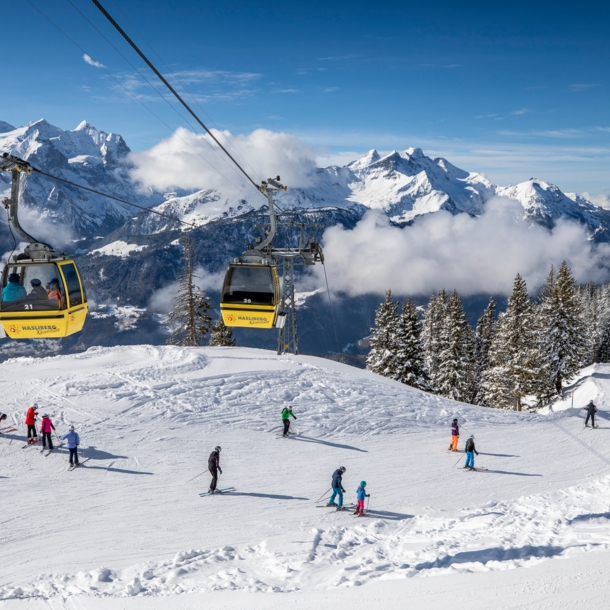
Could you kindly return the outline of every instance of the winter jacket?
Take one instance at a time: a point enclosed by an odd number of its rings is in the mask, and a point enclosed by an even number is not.
[[[48,300],[48,295],[46,290],[41,286],[34,286],[28,295],[28,299],[35,300]]]
[[[34,407],[30,407],[27,412],[25,422],[26,425],[35,425],[36,416],[36,412]]]
[[[476,451],[474,439],[470,438],[466,441],[465,450],[466,453],[472,452],[476,453],[478,456],[478,452]]]
[[[26,298],[27,294],[25,288],[18,283],[14,282],[10,282],[2,289],[2,299],[4,302],[15,301]]]
[[[69,449],[73,449],[77,447],[80,443],[80,439],[78,433],[71,431],[61,437],[61,440],[67,440],[67,446]]]
[[[59,290],[51,290],[48,294],[48,299],[51,300],[55,300],[59,301],[59,308],[64,308],[65,305],[63,296]]]
[[[286,408],[284,408],[281,415],[282,421],[287,420],[288,420],[291,415],[295,420],[297,419],[292,412],[293,411]]]
[[[49,433],[56,428],[54,426],[49,417],[43,417],[41,424],[40,429],[41,434],[48,433]]]
[[[338,469],[333,473],[332,478],[332,488],[338,488],[343,489],[342,482],[342,473],[341,469]]]
[[[367,497],[371,494],[366,494],[366,491],[364,487],[360,486],[357,489],[357,499],[361,501],[362,501]]]
[[[459,436],[459,426],[457,422],[453,422],[452,425],[452,436]]]
[[[213,451],[210,455],[208,461],[208,469],[211,471],[217,469],[221,471],[222,473],[219,463],[219,452],[217,451]]]
[[[593,414],[597,412],[598,409],[597,408],[593,403],[591,403],[584,407],[583,408],[583,409],[588,411],[589,414]]]

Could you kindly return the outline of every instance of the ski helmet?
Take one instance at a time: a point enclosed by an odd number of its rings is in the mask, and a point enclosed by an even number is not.
[[[457,420],[459,419],[455,418],[454,417],[453,422],[457,423],[459,421]]]
[[[469,438],[472,439],[474,439],[474,434],[471,434]]]
[[[221,451],[221,447],[220,446],[216,446],[215,448],[215,452],[216,451],[220,452]]]
[[[361,481],[360,484],[360,486],[364,488],[364,486],[365,488],[367,484],[366,481]]]
[[[37,403],[35,403],[32,405],[34,409],[38,409],[39,407]]]
[[[346,470],[347,469],[343,466],[342,465],[339,469],[340,471],[344,473]]]
[[[74,429],[74,425],[70,425],[69,427],[69,431],[74,431],[75,427]]]

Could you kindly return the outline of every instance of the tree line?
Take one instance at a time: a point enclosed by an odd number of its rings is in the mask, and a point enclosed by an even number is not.
[[[496,315],[497,305],[492,297],[474,329],[467,321],[458,291],[448,295],[444,289],[432,296],[422,316],[409,297],[401,304],[393,300],[390,290],[376,311],[375,323],[370,340],[371,349],[367,358],[367,369],[411,386],[459,401],[490,407],[520,410],[525,406],[540,406],[561,393],[563,384],[583,367],[593,363],[610,361],[610,284],[578,286],[567,263],[563,262],[557,271],[552,267],[536,300],[529,296],[525,280],[520,275],[516,276],[506,310]]]

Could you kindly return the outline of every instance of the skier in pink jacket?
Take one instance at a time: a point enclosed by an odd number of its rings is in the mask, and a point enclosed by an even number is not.
[[[43,414],[40,429],[42,435],[43,449],[46,448],[46,444],[48,440],[49,451],[54,449],[52,442],[51,433],[52,429],[54,432],[55,427],[47,414]]]

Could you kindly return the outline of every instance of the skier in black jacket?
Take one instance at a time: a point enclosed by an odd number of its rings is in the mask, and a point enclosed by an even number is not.
[[[465,448],[466,458],[466,462],[464,468],[471,470],[475,470],[474,465],[474,453],[478,456],[478,452],[476,450],[474,439],[474,435],[471,434],[466,443]]]
[[[208,493],[215,493],[217,484],[218,473],[222,474],[222,470],[219,464],[219,455],[221,450],[221,446],[216,446],[214,450],[210,455],[208,461],[208,469],[212,475],[212,479]]]
[[[594,400],[590,400],[588,405],[582,408],[587,411],[587,414],[584,426],[588,427],[589,418],[591,418],[591,424],[592,428],[595,428],[595,413],[597,412],[597,408],[593,401]]]
[[[343,501],[343,494],[345,491],[342,485],[342,476],[345,472],[346,468],[342,466],[335,471],[332,476],[332,480],[331,485],[333,492],[327,506],[337,506],[337,510],[342,509]],[[338,505],[334,501],[338,495]]]

